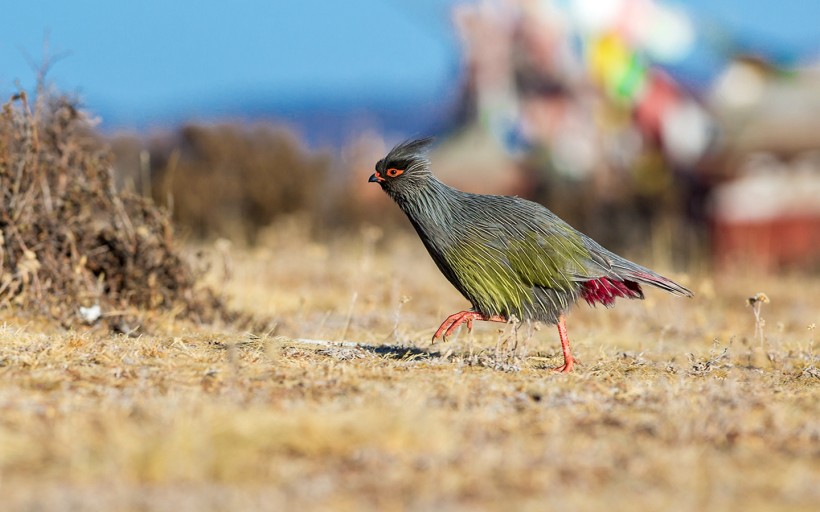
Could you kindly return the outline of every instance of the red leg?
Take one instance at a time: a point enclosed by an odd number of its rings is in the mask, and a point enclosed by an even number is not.
[[[437,330],[433,337],[432,342],[434,343],[438,338],[443,336],[444,341],[463,323],[467,324],[468,331],[472,331],[472,324],[473,320],[491,321],[498,322],[502,322],[506,323],[507,319],[499,315],[495,315],[488,317],[472,311],[463,311],[453,314],[447,317]]]
[[[569,341],[565,324],[565,316],[560,314],[557,326],[562,347],[564,359],[564,363],[562,366],[554,368],[554,371],[562,373],[570,373],[576,360],[572,357],[570,349]]]

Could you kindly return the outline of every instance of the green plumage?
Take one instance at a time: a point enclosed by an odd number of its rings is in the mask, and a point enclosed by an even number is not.
[[[457,279],[455,285],[473,305],[476,310],[491,315],[496,314],[507,317],[513,315],[520,319],[533,316],[532,311],[539,308],[565,309],[577,286],[570,276],[583,272],[581,261],[588,258],[589,254],[580,241],[570,230],[563,233],[547,233],[532,225],[530,230],[522,231],[509,227],[498,230],[470,230],[462,236],[456,236],[456,243],[442,251],[443,264],[449,267]],[[553,290],[553,295],[533,292],[539,288]]]

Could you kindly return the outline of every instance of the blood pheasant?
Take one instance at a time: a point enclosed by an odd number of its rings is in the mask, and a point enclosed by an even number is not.
[[[466,193],[446,185],[433,176],[426,154],[432,139],[419,139],[398,144],[378,163],[368,181],[378,183],[405,213],[441,272],[471,303],[472,309],[450,315],[437,330],[432,339],[445,338],[465,323],[470,330],[474,320],[507,322],[514,318],[521,321],[537,321],[557,325],[564,356],[564,364],[555,370],[563,372],[571,371],[574,363],[565,326],[565,315],[572,304],[582,298],[591,305],[612,306],[616,298],[643,299],[642,284],[649,284],[680,296],[693,296],[690,290],[646,268],[610,252],[590,238],[576,230],[540,204],[516,197]]]

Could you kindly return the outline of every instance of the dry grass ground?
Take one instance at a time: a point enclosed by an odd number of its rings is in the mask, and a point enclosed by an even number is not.
[[[223,510],[703,510],[818,510],[820,502],[820,380],[816,323],[820,323],[820,280],[815,276],[676,276],[698,293],[694,300],[677,299],[652,289],[644,302],[621,302],[612,310],[577,307],[568,320],[579,368],[568,377],[547,371],[561,360],[555,329],[498,329],[498,324],[477,324],[474,333],[431,347],[428,337],[444,316],[465,306],[412,236],[381,244],[375,231],[323,245],[306,240],[296,223],[271,229],[259,250],[213,250],[212,283],[232,297],[233,306],[277,318],[275,332],[250,334],[159,319],[162,328],[138,338],[59,330],[5,310],[0,335],[0,486],[4,510],[156,510],[173,512]],[[765,340],[755,339],[755,322],[745,297],[765,291],[772,302],[763,306]],[[296,340],[355,340],[358,346],[309,344]]]

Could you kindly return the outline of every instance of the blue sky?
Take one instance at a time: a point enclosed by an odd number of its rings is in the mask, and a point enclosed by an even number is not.
[[[817,59],[820,54],[820,30],[817,25],[820,18],[820,2],[811,0],[684,0],[668,2],[685,8],[690,14],[698,35],[695,45],[695,50],[687,59],[670,69],[677,78],[692,87],[711,81],[724,65],[726,57],[736,52],[759,55],[781,66],[788,67],[804,64]]]
[[[78,92],[91,109],[102,113],[106,124],[141,125],[192,115],[218,116],[232,113],[253,102],[280,103],[323,101],[324,97],[361,102],[430,100],[451,93],[459,72],[459,52],[449,25],[449,2],[428,0],[282,1],[173,1],[147,0],[137,2],[30,0],[5,5],[0,30],[0,92],[9,93],[18,79],[28,89],[35,80],[24,52],[39,62],[46,33],[52,55],[61,56],[49,76],[63,91]]]

